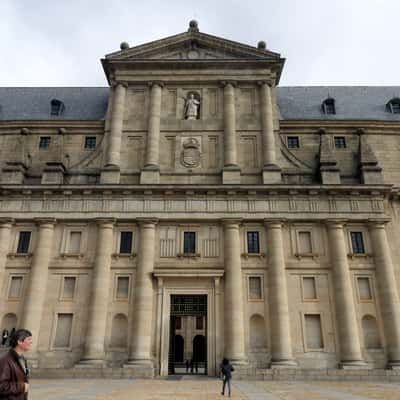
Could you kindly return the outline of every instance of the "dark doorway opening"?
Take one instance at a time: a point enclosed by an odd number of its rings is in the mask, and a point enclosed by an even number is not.
[[[169,375],[176,374],[207,374],[207,295],[171,295],[170,324],[169,356],[168,361],[168,371]]]

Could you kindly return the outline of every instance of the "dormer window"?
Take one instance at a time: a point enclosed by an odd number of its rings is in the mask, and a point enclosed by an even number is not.
[[[57,99],[53,99],[52,101],[51,99],[51,115],[54,116],[58,116],[62,115],[65,109],[64,103],[61,101]]]
[[[400,98],[393,98],[387,103],[386,107],[388,112],[390,112],[394,114],[400,114]]]
[[[323,113],[327,115],[332,115],[336,114],[335,105],[335,101],[333,98],[329,97],[323,101],[321,106],[322,108]]]

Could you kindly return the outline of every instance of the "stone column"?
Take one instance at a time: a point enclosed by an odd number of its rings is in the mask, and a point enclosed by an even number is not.
[[[21,328],[25,328],[31,331],[33,340],[31,350],[28,355],[33,360],[37,358],[37,353],[38,339],[40,331],[40,325],[42,317],[47,290],[48,276],[48,270],[51,254],[53,239],[55,220],[51,219],[37,221],[38,227],[37,238],[37,242],[30,268],[29,281],[26,295],[24,303],[23,317],[19,325]]]
[[[83,357],[80,364],[94,364],[103,365],[105,355],[104,342],[105,338],[109,296],[110,280],[111,256],[113,248],[113,236],[114,220],[97,220],[98,229],[97,244],[95,260],[92,273],[91,294],[88,312],[88,321],[87,330],[85,338],[85,348]]]
[[[235,85],[231,82],[224,82],[224,109],[223,113],[224,117],[224,158],[223,181],[224,184],[235,184],[240,183],[240,169],[238,165],[237,158],[236,129],[235,91]]]
[[[4,285],[5,270],[7,259],[7,255],[9,251],[10,244],[11,230],[13,221],[10,219],[2,218],[0,221],[0,289],[2,289]]]
[[[152,326],[153,314],[153,280],[152,273],[154,268],[155,248],[155,238],[156,220],[139,220],[140,229],[138,259],[135,278],[135,288],[134,311],[133,319],[134,323],[131,337],[130,352],[128,364],[146,366],[153,368],[153,363],[151,351]]]
[[[224,220],[224,253],[225,285],[225,306],[224,310],[225,318],[225,350],[224,355],[235,363],[242,363],[246,361],[244,342],[244,326],[243,303],[243,292],[240,243],[239,226],[239,221],[235,220]]]
[[[335,304],[336,317],[340,348],[340,358],[341,362],[339,366],[344,368],[354,366],[356,367],[364,364],[362,358],[359,334],[356,315],[350,270],[348,264],[343,225],[340,221],[328,221],[327,227],[328,229],[328,238],[333,277],[334,284]]]
[[[123,120],[125,105],[126,90],[127,86],[125,83],[117,82],[114,87],[113,101],[111,114],[110,129],[107,146],[106,160],[105,167],[102,172],[101,181],[103,183],[119,183],[120,171],[120,159],[121,147],[123,124]]]
[[[271,341],[271,350],[272,366],[296,366],[293,356],[292,349],[290,323],[288,300],[286,272],[283,247],[282,230],[282,221],[265,221],[265,226],[267,239],[268,285],[268,302],[270,319]]]
[[[159,183],[159,172],[160,168],[159,163],[159,152],[160,130],[161,105],[162,97],[162,84],[158,82],[152,82],[150,90],[150,101],[149,112],[148,127],[146,147],[145,165],[141,175],[141,183],[145,184],[148,183]]]
[[[383,222],[370,222],[369,229],[373,251],[373,255],[376,269],[376,275],[379,291],[379,298],[384,328],[386,347],[387,345],[388,363],[388,367],[393,367],[400,368],[400,303],[396,283],[396,279],[385,227]]]
[[[260,114],[261,118],[262,136],[263,171],[263,184],[272,183],[277,183],[281,182],[281,170],[276,163],[276,155],[275,138],[273,122],[273,110],[271,96],[271,89],[267,82],[259,82],[260,90],[261,110]]]

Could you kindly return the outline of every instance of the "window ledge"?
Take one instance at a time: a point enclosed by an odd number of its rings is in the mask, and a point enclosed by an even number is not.
[[[33,253],[9,253],[8,256],[8,258],[12,258],[10,259],[17,258],[31,258],[33,255]]]
[[[242,253],[241,256],[246,259],[251,258],[263,258],[267,255],[264,253]]]
[[[200,256],[200,254],[198,253],[178,253],[177,256],[179,258],[199,258]]]
[[[129,258],[131,259],[136,257],[138,255],[135,253],[114,253],[113,252],[112,257],[116,259],[123,258]]]
[[[348,253],[347,256],[352,259],[357,258],[372,258],[372,254],[368,253]]]
[[[84,257],[84,254],[82,253],[61,253],[61,257],[64,258],[76,258],[80,259]]]
[[[300,261],[303,258],[310,258],[315,259],[319,258],[319,254],[317,253],[295,253],[295,257],[299,259]]]

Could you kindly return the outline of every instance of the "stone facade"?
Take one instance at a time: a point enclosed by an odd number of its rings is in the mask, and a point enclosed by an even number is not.
[[[207,315],[203,332],[207,339],[207,373],[214,376],[224,355],[241,368],[254,371],[258,368],[322,369],[351,368],[396,368],[400,366],[399,244],[399,204],[400,166],[397,155],[400,144],[400,117],[381,106],[383,118],[340,118],[340,112],[307,117],[307,100],[303,101],[304,117],[284,118],[285,108],[291,105],[289,94],[284,106],[278,85],[284,62],[280,55],[266,49],[265,42],[253,47],[201,33],[194,21],[186,33],[132,48],[125,44],[101,61],[110,85],[104,119],[78,116],[102,97],[95,93],[81,109],[71,112],[80,98],[56,105],[57,95],[48,98],[48,118],[34,114],[42,106],[38,97],[27,111],[20,107],[14,117],[6,117],[8,96],[0,96],[1,186],[0,209],[0,328],[27,327],[35,336],[30,362],[41,369],[122,367],[129,375],[168,375],[171,295],[207,295]],[[196,99],[196,108],[187,119],[187,99]],[[184,356],[192,354],[186,343]]]

